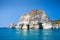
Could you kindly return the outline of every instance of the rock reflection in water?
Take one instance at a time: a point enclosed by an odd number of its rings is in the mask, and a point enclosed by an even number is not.
[[[52,40],[52,31],[50,30],[42,30],[42,40]]]
[[[17,30],[17,32],[16,32],[19,39],[21,40],[21,39],[26,40],[52,40],[52,36],[51,38],[52,34],[52,31],[51,30],[47,30],[37,29],[32,29],[28,30]],[[19,37],[20,37],[21,38],[19,38]]]

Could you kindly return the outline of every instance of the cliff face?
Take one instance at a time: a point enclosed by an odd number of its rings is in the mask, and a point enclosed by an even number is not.
[[[22,16],[21,17],[16,27],[17,28],[27,29],[27,25],[29,25],[29,28],[39,28],[48,29],[52,28],[52,25],[50,20],[47,15],[46,15],[44,11],[40,10],[32,10],[32,11],[26,14],[25,14]]]

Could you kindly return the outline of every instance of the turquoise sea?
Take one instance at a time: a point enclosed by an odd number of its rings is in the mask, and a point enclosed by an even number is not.
[[[39,29],[33,29],[27,30],[23,30],[19,29],[21,30],[15,29],[4,28],[0,28],[0,40],[60,40],[60,29],[51,29],[47,30]]]

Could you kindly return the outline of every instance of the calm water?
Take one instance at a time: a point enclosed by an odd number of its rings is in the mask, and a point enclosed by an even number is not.
[[[40,29],[39,31],[39,29],[35,29],[25,30],[20,30],[14,29],[4,28],[0,28],[0,40],[60,40],[60,29],[56,29],[44,30]]]

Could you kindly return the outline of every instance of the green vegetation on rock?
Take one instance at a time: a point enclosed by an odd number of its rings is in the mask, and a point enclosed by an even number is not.
[[[52,20],[52,24],[60,24],[60,20]]]

